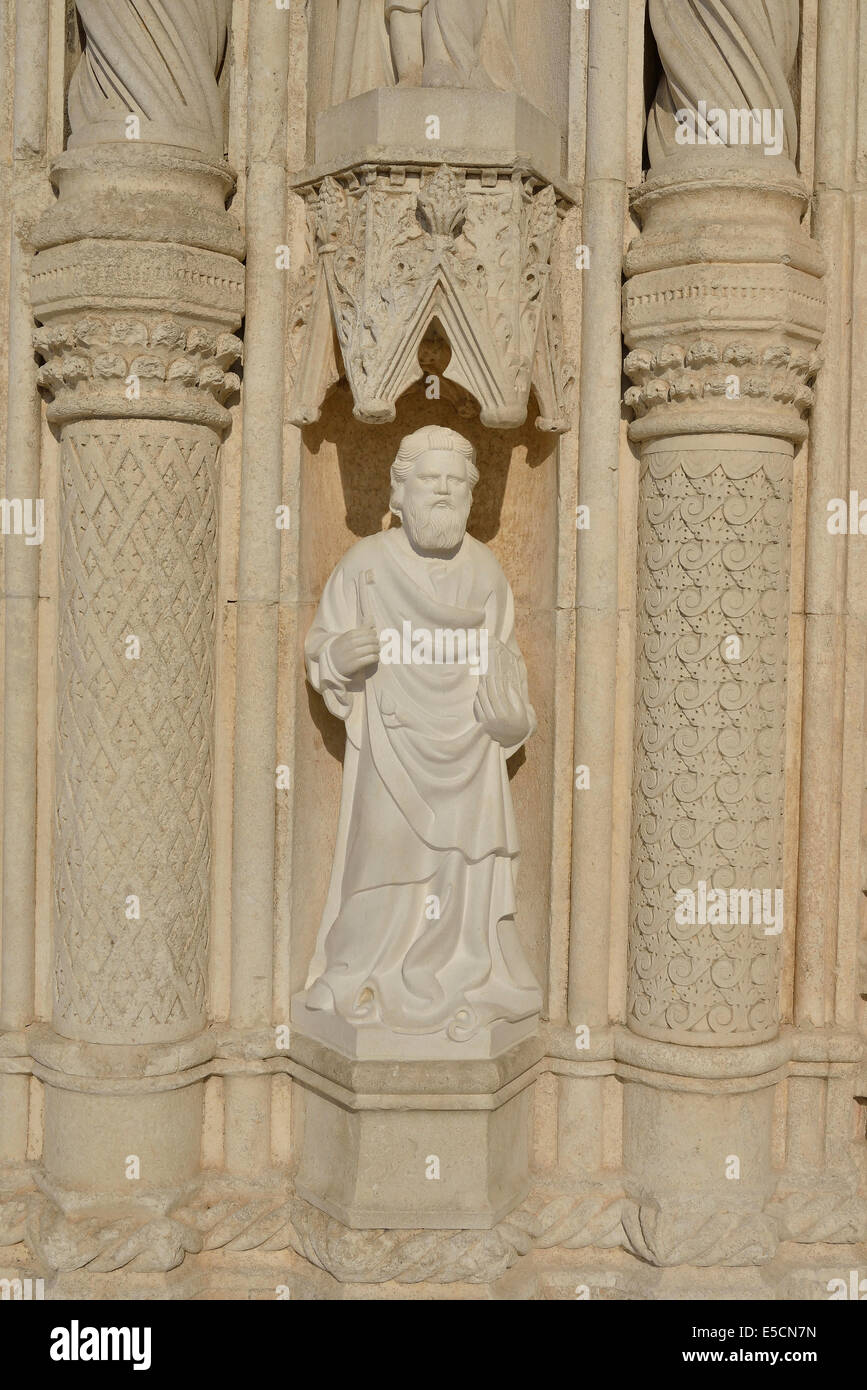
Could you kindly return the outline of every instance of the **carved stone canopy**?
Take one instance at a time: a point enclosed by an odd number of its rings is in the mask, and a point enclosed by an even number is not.
[[[337,178],[329,176],[307,190],[313,257],[300,278],[290,326],[290,347],[294,358],[292,418],[299,425],[317,420],[325,393],[344,371],[353,393],[355,417],[370,423],[394,420],[398,397],[423,375],[418,352],[428,331],[438,324],[453,353],[443,375],[464,388],[480,403],[482,424],[494,428],[514,428],[525,421],[531,388],[538,398],[540,430],[564,431],[567,427],[566,399],[573,377],[563,358],[559,297],[549,261],[559,213],[556,190],[526,171],[458,171],[443,164],[435,172],[398,168],[385,172],[371,166]]]
[[[452,356],[442,375],[476,398],[486,427],[515,428],[525,422],[531,389],[537,398],[540,430],[565,431],[573,373],[563,356],[559,292],[552,260],[559,219],[575,198],[560,180],[561,140],[556,125],[515,92],[393,89],[369,91],[319,115],[316,126],[316,164],[295,183],[308,206],[308,259],[296,282],[290,320],[291,419],[299,425],[317,420],[328,389],[344,374],[353,394],[355,417],[370,423],[394,420],[397,398],[424,374],[418,359],[423,340],[431,331],[446,339]]]

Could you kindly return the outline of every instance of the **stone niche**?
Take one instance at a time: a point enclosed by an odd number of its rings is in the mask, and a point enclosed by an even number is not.
[[[498,557],[513,588],[517,633],[539,726],[531,754],[521,748],[508,767],[521,846],[516,923],[530,968],[539,983],[548,975],[554,756],[553,751],[559,498],[557,436],[570,428],[575,375],[564,340],[557,261],[560,224],[577,199],[565,179],[563,88],[554,83],[540,107],[524,79],[516,31],[498,50],[484,47],[489,26],[512,12],[494,0],[474,56],[464,48],[463,61],[490,64],[478,82],[456,63],[447,86],[400,80],[395,41],[384,59],[373,9],[320,7],[314,24],[306,169],[292,181],[306,208],[306,256],[293,284],[288,335],[289,414],[302,429],[299,512],[303,519],[298,556],[299,643],[303,643],[330,572],[353,543],[389,525],[390,466],[402,438],[425,425],[458,429],[474,446],[479,472],[468,529]],[[326,1021],[308,1009],[302,993],[325,900],[336,837],[345,731],[306,684],[299,644],[295,776],[298,801],[310,810],[294,822],[292,912],[293,1059],[300,1065],[305,1117],[297,1191],[313,1204],[353,1227],[412,1227],[431,1228],[492,1226],[526,1195],[538,1018],[498,1023],[463,1048],[447,1037],[387,1035],[374,1044],[368,1031]],[[396,1059],[419,1062],[404,1115],[388,1101]],[[418,1154],[442,1154],[449,1181],[419,1185]],[[461,19],[454,7],[435,18],[452,40],[461,39]],[[333,45],[334,71],[317,69],[319,48]],[[359,45],[346,47],[348,16]],[[436,40],[425,35],[425,70]]]
[[[516,5],[514,90],[405,85],[372,87],[333,104],[335,73],[323,55],[336,53],[337,5],[329,0],[312,8],[308,66],[307,168],[294,184],[307,205],[307,256],[290,305],[290,410],[302,430],[300,508],[305,520],[299,551],[299,637],[302,641],[328,573],[352,542],[389,524],[389,469],[401,438],[425,424],[455,427],[474,443],[480,475],[467,529],[493,548],[514,588],[518,640],[526,658],[540,729],[532,759],[522,749],[510,766],[522,847],[519,883],[521,929],[537,979],[546,978],[552,782],[553,661],[558,480],[556,433],[568,428],[575,376],[562,337],[560,296],[556,273],[558,225],[574,199],[565,181],[569,21],[558,4]],[[344,732],[303,680],[303,659],[299,666],[298,793],[322,812],[296,820],[293,861],[306,867],[293,899],[293,988],[302,985],[322,907],[335,831]]]

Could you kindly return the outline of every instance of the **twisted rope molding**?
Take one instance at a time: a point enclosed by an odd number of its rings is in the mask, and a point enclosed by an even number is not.
[[[103,1218],[71,1220],[42,1192],[13,1193],[0,1201],[0,1244],[25,1243],[34,1256],[56,1272],[81,1270],[102,1274],[130,1267],[137,1273],[166,1272],[179,1266],[189,1253],[289,1250],[341,1282],[362,1284],[399,1283],[493,1283],[533,1249],[623,1248],[644,1262],[655,1265],[756,1265],[772,1258],[781,1239],[849,1243],[867,1237],[867,1216],[851,1191],[792,1191],[772,1200],[765,1212],[720,1210],[708,1214],[679,1202],[676,1206],[635,1200],[620,1191],[600,1188],[577,1195],[536,1190],[505,1220],[489,1230],[353,1230],[294,1195],[277,1204],[270,1195],[244,1200],[200,1194],[186,1205],[144,1220],[138,1214],[107,1223]]]

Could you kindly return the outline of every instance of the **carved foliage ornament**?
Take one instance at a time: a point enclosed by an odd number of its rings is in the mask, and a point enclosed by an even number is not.
[[[539,1188],[491,1230],[352,1230],[291,1192],[284,1198],[234,1193],[230,1184],[204,1183],[183,1204],[149,1217],[70,1219],[28,1180],[27,1186],[0,1201],[0,1234],[6,1244],[22,1241],[48,1268],[63,1271],[86,1269],[97,1274],[130,1268],[138,1272],[178,1269],[187,1256],[221,1250],[230,1255],[290,1250],[343,1283],[493,1283],[532,1251],[622,1248],[657,1267],[762,1264],[774,1256],[778,1240],[849,1242],[863,1238],[866,1219],[856,1196],[844,1191],[812,1193],[793,1207],[789,1194],[771,1200],[764,1211],[743,1209],[635,1201],[614,1186],[569,1192]]]
[[[732,412],[746,425],[796,439],[806,436],[805,417],[813,402],[812,382],[820,367],[819,353],[794,349],[785,342],[754,342],[719,336],[701,337],[689,344],[665,343],[656,352],[644,347],[629,352],[623,368],[634,384],[625,392],[624,401],[643,425],[632,425],[631,438],[650,437],[653,432],[686,433],[702,429],[725,428]]]
[[[235,335],[190,325],[178,319],[91,314],[35,330],[34,347],[45,361],[37,376],[38,384],[54,396],[47,415],[52,422],[109,413],[189,420],[222,428],[230,419],[223,403],[240,388],[240,377],[228,367],[242,356],[242,343]]]
[[[354,398],[356,417],[369,423],[394,420],[396,399],[423,374],[417,357],[423,338],[435,322],[442,328],[453,354],[443,376],[466,389],[480,403],[482,423],[493,428],[517,427],[525,421],[530,390],[534,389],[540,410],[539,429],[557,431],[568,429],[568,398],[574,377],[563,356],[559,293],[550,260],[559,216],[555,188],[518,172],[505,179],[492,174],[473,178],[444,165],[421,177],[394,170],[361,183],[353,174],[341,181],[328,176],[308,192],[310,258],[298,281],[290,319],[290,351],[294,360],[292,418],[299,425],[318,419],[324,395],[340,374],[337,349]]]

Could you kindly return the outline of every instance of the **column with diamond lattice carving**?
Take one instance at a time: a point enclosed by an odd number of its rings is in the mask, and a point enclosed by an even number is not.
[[[234,335],[243,315],[242,236],[225,204],[234,180],[224,160],[219,75],[228,42],[229,2],[213,0],[213,22],[201,32],[202,8],[184,1],[164,8],[165,27],[143,32],[132,7],[80,6],[87,44],[69,93],[71,145],[52,168],[60,198],[36,229],[32,293],[48,418],[61,432],[54,877],[54,1026],[31,1029],[30,1048],[46,1085],[45,1168],[67,1222],[91,1202],[126,1211],[141,1192],[172,1192],[199,1168],[203,1065],[214,1050],[206,1030],[219,466],[220,440],[231,418],[225,404],[240,383],[231,369],[242,346]],[[176,88],[155,99],[153,83],[163,61],[177,65]],[[105,66],[124,73],[114,90],[90,66],[91,44]],[[183,1253],[149,1254],[167,1268]]]
[[[212,430],[185,422],[71,421],[63,430],[55,880],[57,910],[55,1024],[61,1033],[97,1042],[170,1041],[190,1034],[203,1026],[206,971],[216,552],[217,437]]]

